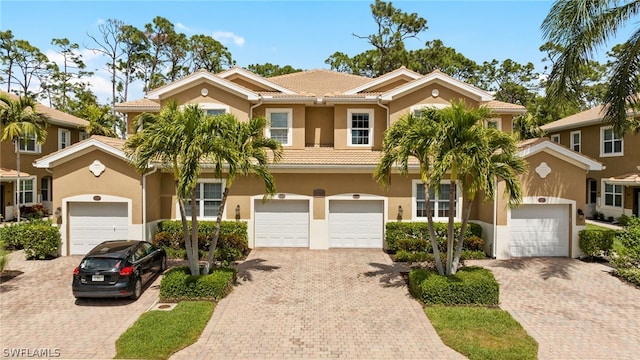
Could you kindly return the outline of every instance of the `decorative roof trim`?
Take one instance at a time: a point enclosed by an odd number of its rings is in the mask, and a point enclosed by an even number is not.
[[[383,94],[380,99],[387,101],[391,101],[398,97],[402,96],[416,89],[434,81],[439,80],[450,86],[463,91],[475,97],[480,101],[489,101],[494,100],[493,96],[486,92],[470,85],[455,79],[439,71],[435,71],[419,79]]]
[[[50,168],[70,160],[87,152],[93,147],[97,148],[107,153],[123,160],[128,160],[126,154],[121,150],[100,141],[94,138],[90,138],[56,152],[38,159],[32,165],[37,168]]]
[[[559,155],[564,159],[580,165],[587,170],[594,171],[599,171],[604,169],[603,164],[597,161],[571,150],[570,149],[545,139],[545,140],[535,144],[520,151],[519,155],[524,158],[528,157],[543,151],[550,151]]]
[[[245,88],[227,80],[219,77],[207,71],[198,71],[192,75],[185,77],[163,87],[148,92],[146,96],[147,99],[159,99],[163,95],[174,91],[192,82],[203,79],[207,80],[222,88],[225,88],[235,93],[245,96],[248,101],[255,101],[259,100],[260,96],[254,92],[250,91]]]
[[[240,67],[236,66],[235,67],[217,74],[218,77],[225,79],[232,75],[240,75],[252,81],[281,92],[285,94],[295,95],[297,93],[291,90],[276,84],[252,72]]]
[[[421,75],[403,67],[389,73],[385,74],[363,85],[357,87],[348,91],[344,92],[345,95],[354,95],[369,89],[393,80],[402,76],[407,76],[415,80],[421,78]]]

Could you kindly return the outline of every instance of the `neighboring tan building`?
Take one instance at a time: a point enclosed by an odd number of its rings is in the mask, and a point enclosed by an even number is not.
[[[0,142],[0,213],[4,220],[13,220],[17,215],[18,196],[20,196],[20,205],[28,207],[38,203],[43,203],[52,214],[53,183],[51,173],[45,169],[33,167],[33,162],[38,158],[88,138],[82,130],[88,125],[88,121],[79,118],[46,106],[38,104],[36,110],[42,113],[48,117],[47,134],[46,141],[42,144],[37,144],[34,138],[20,144],[20,173],[18,177],[16,158],[16,148],[10,140]],[[19,99],[16,95],[1,91],[0,94],[7,95],[12,99]],[[19,177],[21,185],[19,195],[17,183]],[[0,124],[0,135],[4,129]]]
[[[605,106],[600,106],[578,113],[542,126],[552,141],[564,145],[577,152],[581,153],[602,163],[604,167],[602,171],[597,171],[587,174],[586,185],[586,190],[579,204],[586,209],[586,215],[591,217],[596,211],[602,213],[607,217],[617,218],[623,214],[640,216],[640,134],[627,133],[624,137],[617,137],[613,132],[611,126],[602,123]]]
[[[241,68],[236,67],[217,74],[199,71],[148,93],[145,98],[116,105],[116,110],[126,115],[130,134],[135,130],[136,117],[143,112],[157,113],[169,101],[176,100],[180,104],[197,103],[210,114],[231,113],[241,121],[264,115],[271,123],[265,135],[279,140],[285,149],[282,161],[269,167],[276,178],[278,193],[271,201],[263,202],[263,184],[254,177],[235,179],[223,215],[226,220],[239,218],[248,223],[250,247],[301,247],[315,249],[344,248],[384,248],[385,223],[392,221],[427,221],[417,166],[413,167],[409,176],[393,175],[390,187],[386,190],[373,180],[372,174],[381,155],[382,139],[386,130],[402,116],[428,106],[443,108],[459,98],[471,106],[488,106],[496,115],[486,124],[511,133],[514,116],[525,113],[524,107],[494,100],[490,94],[437,71],[423,75],[401,68],[374,79],[323,70],[313,70],[269,78],[264,78]],[[94,136],[73,146],[39,159],[35,166],[51,171],[58,190],[54,195],[54,206],[61,208],[62,254],[82,254],[103,239],[124,238],[151,239],[158,221],[178,218],[175,185],[171,174],[154,164],[144,176],[134,172],[122,150],[123,141]],[[520,154],[529,162],[530,170],[520,177],[524,187],[524,205],[510,210],[502,196],[487,202],[478,199],[472,210],[471,221],[482,225],[487,254],[499,258],[518,256],[579,256],[577,232],[584,227],[584,218],[577,213],[582,206],[587,176],[602,166],[598,162],[543,138],[520,143]],[[216,179],[205,167],[197,186],[199,219],[214,220],[226,179]],[[446,221],[449,211],[447,206],[449,182],[441,184],[441,196],[432,198],[436,221]],[[460,219],[460,197],[454,213]],[[500,195],[505,186],[499,182]]]

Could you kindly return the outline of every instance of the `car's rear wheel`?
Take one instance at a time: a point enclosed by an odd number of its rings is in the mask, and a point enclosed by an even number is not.
[[[160,272],[162,275],[167,268],[167,260],[166,256],[162,258],[161,263]]]
[[[142,290],[142,282],[140,278],[138,277],[136,277],[135,282],[133,293],[130,297],[131,299],[136,300],[141,296]]]

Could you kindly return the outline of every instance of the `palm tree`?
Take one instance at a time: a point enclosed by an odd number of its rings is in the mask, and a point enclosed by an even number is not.
[[[85,127],[85,131],[89,136],[94,135],[98,135],[110,137],[118,137],[115,129],[116,120],[113,114],[109,112],[108,108],[102,108],[94,104],[89,104],[85,110],[86,119],[89,121],[89,125]]]
[[[223,211],[232,185],[237,177],[255,175],[263,181],[265,186],[265,196],[271,196],[275,194],[276,190],[275,180],[268,168],[269,163],[277,163],[282,157],[282,147],[279,141],[264,137],[264,132],[268,121],[263,117],[252,118],[247,122],[240,122],[231,114],[216,115],[217,122],[226,123],[225,144],[230,144],[234,155],[229,158],[228,153],[212,151],[207,158],[209,162],[213,163],[216,175],[221,178],[223,174],[223,167],[226,174],[226,182],[217,216],[214,234],[209,246],[208,261],[209,269],[213,264],[214,253],[218,242]]]
[[[547,96],[557,100],[574,98],[576,94],[572,94],[572,82],[576,79],[580,79],[580,72],[587,64],[596,50],[604,44],[628,23],[635,20],[640,10],[640,1],[609,1],[605,0],[589,1],[568,1],[560,0],[555,2],[541,26],[545,38],[550,42],[564,49],[554,65],[550,75]],[[619,137],[629,131],[640,132],[640,123],[631,119],[627,115],[628,108],[637,109],[640,104],[640,84],[638,80],[640,73],[640,28],[636,28],[630,38],[622,45],[624,49],[613,66],[607,92],[604,101],[607,105],[603,121],[612,125],[614,131]]]
[[[162,108],[159,114],[144,113],[140,115],[140,124],[142,128],[125,142],[125,150],[131,163],[140,173],[145,173],[152,163],[159,163],[167,169],[171,170],[176,183],[177,195],[188,261],[191,274],[199,274],[199,264],[197,228],[197,218],[195,198],[195,188],[197,184],[197,179],[201,171],[200,161],[203,157],[205,149],[203,145],[205,138],[217,136],[213,134],[208,134],[204,132],[206,125],[205,121],[207,117],[197,105],[189,105],[182,111],[176,102],[171,102]],[[192,230],[190,234],[186,215],[185,202],[191,200]]]
[[[410,162],[414,159],[418,160],[420,177],[423,184],[430,184],[430,169],[435,152],[436,145],[436,128],[430,120],[435,117],[436,110],[431,108],[424,108],[420,117],[411,113],[399,119],[386,132],[383,141],[382,156],[374,172],[374,179],[386,188],[390,185],[392,171],[396,168],[401,174],[408,175]],[[430,205],[430,194],[427,187],[424,187],[426,210],[430,241],[433,249],[436,266],[439,273],[443,275],[443,270]]]
[[[485,120],[492,117],[491,111],[485,107],[470,109],[462,102],[453,102],[450,107],[438,111],[435,124],[438,128],[438,144],[429,186],[438,191],[440,182],[444,180],[448,173],[450,183],[448,228],[447,274],[455,274],[458,268],[467,225],[473,202],[479,192],[484,192],[486,199],[492,199],[495,194],[495,184],[498,178],[502,179],[505,183],[510,206],[521,202],[521,188],[516,176],[525,171],[525,163],[517,154],[515,139],[510,135],[496,129],[486,127]],[[461,190],[463,200],[461,229],[458,239],[454,239],[455,195],[454,188]]]
[[[21,184],[20,175],[20,145],[25,143],[27,139],[34,138],[36,144],[43,144],[46,139],[47,133],[46,129],[48,118],[47,116],[37,111],[37,104],[31,97],[20,97],[14,100],[4,94],[0,94],[0,123],[3,127],[1,141],[11,140],[15,146],[16,156],[17,186],[17,220],[20,221],[20,188]]]

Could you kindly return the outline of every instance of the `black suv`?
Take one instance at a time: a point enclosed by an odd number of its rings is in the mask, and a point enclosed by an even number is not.
[[[72,287],[73,295],[77,298],[94,297],[129,297],[135,300],[141,296],[143,285],[150,280],[157,274],[163,272],[166,268],[166,254],[164,249],[157,247],[146,241],[126,240],[116,240],[103,242],[90,251],[82,260],[79,266],[74,269]]]

